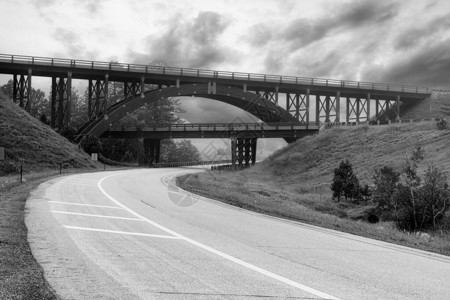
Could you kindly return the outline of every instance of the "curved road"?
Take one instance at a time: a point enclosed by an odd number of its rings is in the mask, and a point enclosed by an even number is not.
[[[445,299],[450,297],[450,257],[443,256],[307,225],[261,215],[188,194],[175,187],[172,180],[177,174],[194,171],[183,169],[145,169],[72,175],[51,180],[41,185],[27,201],[26,223],[29,230],[29,239],[34,256],[41,265],[50,284],[63,299],[280,299]]]

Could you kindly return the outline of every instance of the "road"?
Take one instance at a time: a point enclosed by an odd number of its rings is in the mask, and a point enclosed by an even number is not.
[[[308,299],[450,299],[450,258],[339,232],[258,214],[185,193],[173,185],[173,176],[194,170],[182,169],[141,169],[122,171],[71,175],[50,180],[33,192],[27,203],[26,223],[29,230],[29,240],[34,255],[43,268],[47,279],[56,292],[64,299]]]

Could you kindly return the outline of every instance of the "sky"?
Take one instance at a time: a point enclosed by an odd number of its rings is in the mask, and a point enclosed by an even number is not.
[[[0,53],[143,64],[165,64],[170,66],[202,68],[229,71],[259,73],[418,85],[436,88],[450,89],[450,0],[427,1],[423,0],[398,1],[386,0],[211,0],[43,0],[0,0]],[[199,110],[208,110],[208,104],[201,104]]]

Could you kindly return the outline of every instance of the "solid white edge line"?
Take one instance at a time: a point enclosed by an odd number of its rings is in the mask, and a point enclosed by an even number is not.
[[[93,214],[89,214],[73,212],[57,211],[50,211],[53,213],[62,214],[75,215],[91,217],[105,218],[116,219],[128,220],[139,221],[144,221],[143,219],[139,218],[132,218],[113,216],[99,215]]]
[[[156,238],[171,239],[180,239],[177,237],[173,236],[159,235],[153,234],[139,233],[133,232],[119,231],[102,229],[94,228],[83,227],[75,226],[63,225],[64,228],[70,229],[88,231],[101,232],[119,234],[150,237]]]
[[[100,179],[97,185],[100,191],[109,199],[130,213],[148,223],[191,244],[242,266],[272,278],[289,285],[304,291],[311,294],[315,295],[324,299],[335,300],[340,300],[340,299],[315,289],[299,283],[251,264],[239,259],[220,251],[184,236],[161,225],[142,216],[124,205],[111,196],[103,189],[102,185],[103,181],[109,178],[116,176],[123,175],[119,173],[106,176]]]
[[[114,206],[95,205],[91,204],[75,203],[71,202],[57,201],[48,201],[49,203],[64,204],[70,205],[83,206],[93,207],[106,208],[119,209],[123,209],[122,207]]]

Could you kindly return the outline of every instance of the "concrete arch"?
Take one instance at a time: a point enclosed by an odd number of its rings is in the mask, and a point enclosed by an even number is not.
[[[177,87],[173,86],[145,92],[143,98],[140,94],[133,98],[126,99],[116,103],[109,108],[108,107],[107,116],[101,116],[95,120],[91,120],[81,127],[77,135],[80,139],[83,136],[90,134],[97,136],[101,135],[110,128],[110,124],[118,121],[128,113],[135,110],[146,104],[158,101],[160,99],[182,96],[192,96],[213,99],[229,104],[242,109],[246,111],[260,119],[264,122],[289,122],[298,123],[298,120],[285,110],[257,94],[250,92],[245,92],[241,89],[229,86],[212,86],[208,84],[187,84]]]

